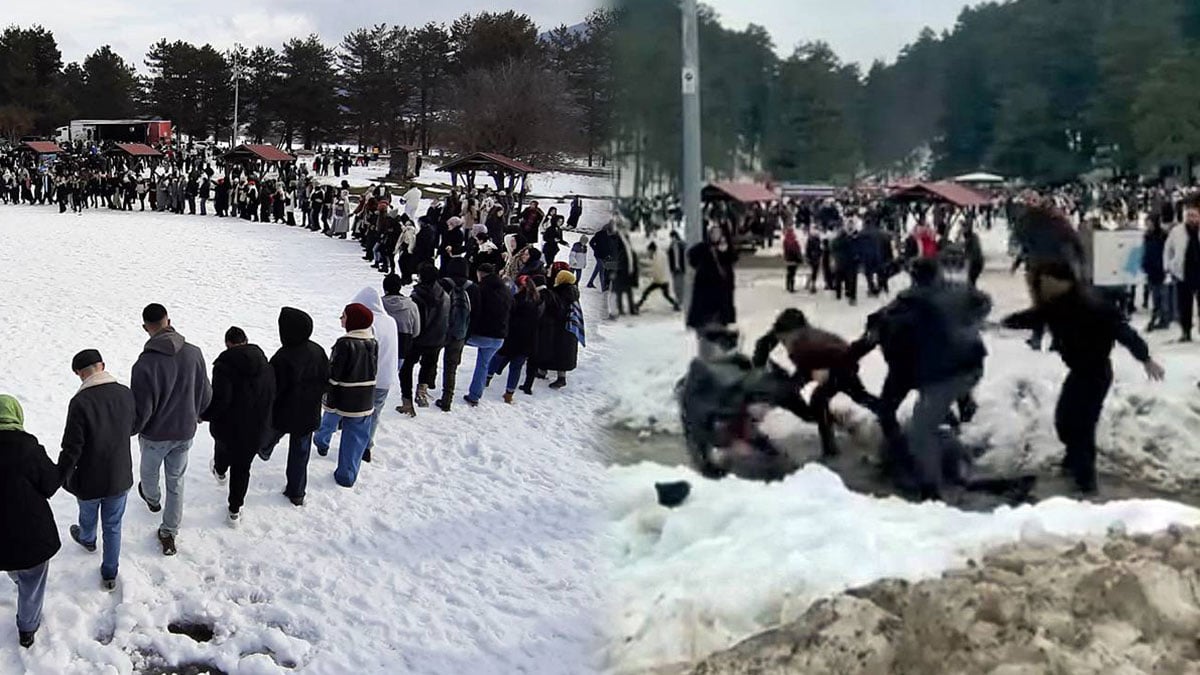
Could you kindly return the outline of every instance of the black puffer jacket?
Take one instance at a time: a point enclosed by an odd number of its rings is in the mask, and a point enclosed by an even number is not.
[[[252,344],[243,344],[228,349],[216,358],[213,369],[213,399],[201,418],[210,423],[210,432],[215,440],[238,450],[256,452],[264,447],[270,436],[272,411],[275,397],[275,383],[274,372],[261,348]]]
[[[59,488],[60,473],[35,437],[23,431],[0,431],[0,570],[9,571],[26,570],[41,564],[54,556],[62,545],[48,500]]]
[[[65,489],[79,499],[88,500],[115,496],[129,490],[133,486],[130,438],[134,433],[135,405],[132,392],[106,372],[95,375],[73,398],[69,406],[58,464]]]
[[[420,314],[421,332],[413,341],[413,346],[418,348],[441,347],[446,344],[449,326],[450,297],[437,281],[430,283],[417,283],[410,296],[417,305]]]
[[[310,340],[313,329],[312,317],[298,309],[286,307],[281,310],[279,321],[279,332],[282,345],[270,360],[275,375],[276,391],[272,424],[278,432],[293,434],[311,433],[318,428],[321,415],[321,401],[329,381],[329,361],[323,348]]]
[[[507,337],[511,307],[513,303],[513,297],[507,284],[497,275],[493,274],[468,288],[470,294],[472,310],[470,336],[477,336],[503,339]]]

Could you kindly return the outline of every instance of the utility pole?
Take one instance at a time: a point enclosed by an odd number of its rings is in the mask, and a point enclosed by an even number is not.
[[[242,48],[240,44],[234,44],[232,76],[235,92],[233,116],[233,126],[231,137],[230,150],[236,147],[239,120],[238,116],[239,108],[239,87],[242,74],[242,66],[240,60],[240,53]]]
[[[699,89],[700,75],[697,0],[681,0],[682,20],[682,114],[683,164],[681,173],[682,185],[682,208],[685,220],[684,240],[689,247],[702,242],[705,228],[702,221],[701,186],[702,163],[701,148],[700,94]],[[686,277],[687,292],[682,300],[686,306],[691,306],[691,293],[694,271],[689,268]]]

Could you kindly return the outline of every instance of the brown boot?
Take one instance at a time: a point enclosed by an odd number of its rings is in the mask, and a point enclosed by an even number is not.
[[[503,396],[504,402],[508,404],[513,404],[514,400],[514,392],[506,392]]]
[[[428,386],[424,384],[419,384],[415,398],[416,405],[423,408],[429,406],[428,397]]]
[[[403,404],[396,407],[396,411],[402,414],[411,417],[416,417],[416,412],[414,408],[412,399],[403,399]]]

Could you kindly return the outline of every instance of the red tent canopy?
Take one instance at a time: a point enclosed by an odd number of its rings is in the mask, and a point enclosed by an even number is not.
[[[710,184],[703,189],[702,196],[705,200],[718,200],[722,199],[731,200],[741,203],[750,203],[775,201],[780,199],[775,193],[764,186],[756,183],[717,182]]]
[[[64,151],[57,143],[49,141],[27,141],[22,145],[35,152],[41,154],[59,154]]]
[[[919,183],[901,188],[893,192],[888,198],[894,201],[916,201],[925,200],[949,203],[959,207],[983,206],[991,202],[987,197],[965,186],[948,182],[935,182],[933,183]]]
[[[146,144],[136,143],[116,143],[114,148],[110,149],[110,153],[122,152],[130,156],[153,157],[159,157],[163,154]]]

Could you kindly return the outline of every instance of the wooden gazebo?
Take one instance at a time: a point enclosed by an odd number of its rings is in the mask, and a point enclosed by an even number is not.
[[[517,181],[520,180],[520,190],[516,210],[520,210],[527,193],[527,179],[529,174],[541,172],[525,163],[494,153],[477,152],[453,160],[441,166],[436,170],[450,173],[452,185],[457,188],[460,174],[464,179],[464,185],[474,189],[477,172],[484,172],[492,177],[498,191],[510,193],[516,192]]]
[[[251,164],[264,165],[280,165],[297,161],[296,157],[274,146],[262,144],[242,144],[224,154],[223,158],[226,162],[240,164],[248,168]]]

